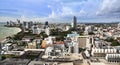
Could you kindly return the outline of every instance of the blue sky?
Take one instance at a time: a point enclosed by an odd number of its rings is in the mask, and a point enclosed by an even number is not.
[[[27,21],[31,21],[30,20],[43,22],[47,20],[47,21],[52,22],[71,22],[73,16],[77,16],[78,22],[105,22],[120,21],[120,4],[119,6],[120,0],[0,0],[0,22],[6,21],[9,20],[16,20],[17,18],[22,20],[23,22],[23,20]]]

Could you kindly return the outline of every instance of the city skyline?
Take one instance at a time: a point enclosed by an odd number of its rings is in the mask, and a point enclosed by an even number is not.
[[[11,20],[15,21],[17,19],[28,21],[32,20],[33,21],[38,21],[43,22],[47,21],[52,22],[64,22],[68,23],[72,22],[73,15],[74,16],[76,16],[78,20],[78,22],[95,22],[109,22],[120,21],[120,4],[119,6],[120,1],[118,0],[68,0],[46,0],[48,1],[42,0],[11,0],[0,0],[0,22],[5,22]]]

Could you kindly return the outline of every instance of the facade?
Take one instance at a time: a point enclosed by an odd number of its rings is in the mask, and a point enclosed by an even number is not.
[[[79,48],[85,48],[90,49],[91,45],[92,43],[93,45],[93,38],[89,36],[78,36],[77,39],[78,44]]]
[[[45,32],[49,37],[50,33],[50,28],[48,26],[45,30]]]
[[[77,24],[77,20],[76,16],[74,16],[72,21],[71,26],[72,28],[76,29]]]
[[[115,49],[92,49],[92,51],[91,55],[95,57],[105,57],[107,53],[108,54],[113,54],[117,53],[117,50]]]
[[[30,49],[36,49],[36,42],[31,42],[33,43],[28,43],[28,44],[27,48]]]
[[[87,34],[92,31],[91,26],[86,26],[85,29],[84,33]]]
[[[38,27],[38,25],[33,25],[32,28],[33,34],[39,34],[43,31],[45,30],[43,29]]]
[[[22,26],[24,31],[26,31],[27,28],[28,30],[28,22],[23,21],[23,25]]]
[[[79,53],[79,50],[78,43],[74,41],[74,42],[69,43],[68,53]]]
[[[120,24],[119,22],[117,29],[118,28],[119,31],[120,29]]]
[[[105,59],[109,62],[120,62],[120,54],[106,54]]]
[[[67,32],[70,28],[70,26],[66,26],[65,30],[66,29]]]
[[[44,29],[48,27],[48,21],[46,21],[45,24]]]

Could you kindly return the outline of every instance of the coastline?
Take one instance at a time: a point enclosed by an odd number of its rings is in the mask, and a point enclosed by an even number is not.
[[[23,30],[19,27],[9,27],[12,28],[18,28],[18,29],[17,33],[10,35],[9,36],[13,36],[17,34]],[[0,38],[0,43],[4,43],[6,40],[6,37],[9,37],[7,36],[5,36],[5,38]],[[5,25],[4,27],[6,27]]]

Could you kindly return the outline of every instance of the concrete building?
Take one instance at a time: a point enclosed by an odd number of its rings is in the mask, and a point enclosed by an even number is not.
[[[77,39],[78,44],[79,48],[85,48],[90,49],[91,45],[92,43],[93,45],[94,39],[93,41],[93,37],[87,36],[78,36]]]
[[[120,30],[120,23],[118,23],[118,27],[117,25],[118,30]]]
[[[106,54],[105,59],[109,62],[117,62],[115,63],[120,62],[120,54]]]
[[[28,65],[28,64],[30,61],[30,59],[24,59],[12,58],[8,58],[4,60],[5,61],[0,62],[0,65]]]
[[[33,43],[28,43],[27,47],[25,48],[32,49],[36,49],[37,45],[36,47],[36,42],[31,42]]]
[[[85,29],[84,33],[87,34],[92,31],[92,27],[90,26],[86,26]]]
[[[68,53],[79,53],[79,50],[78,43],[74,41],[70,43],[69,44]]]
[[[50,28],[48,26],[45,30],[45,32],[49,37],[50,33]]]
[[[46,21],[45,24],[44,29],[48,27],[48,21]]]
[[[91,55],[95,57],[105,57],[107,53],[108,54],[113,54],[117,53],[117,50],[115,49],[92,49],[92,51]]]
[[[33,34],[40,34],[43,30],[44,32],[44,29],[39,27],[37,26],[39,25],[33,25],[32,28]]]
[[[65,28],[65,31],[68,31],[71,27],[67,25]]]

